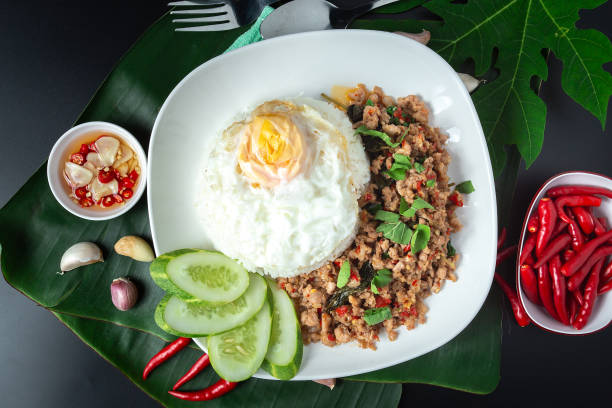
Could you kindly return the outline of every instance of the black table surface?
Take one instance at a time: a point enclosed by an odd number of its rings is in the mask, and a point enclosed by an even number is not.
[[[0,206],[4,205],[33,172],[45,161],[54,142],[72,124],[107,74],[143,31],[167,10],[164,1],[133,0],[129,1],[30,0],[0,2],[0,79],[0,183]],[[59,407],[158,406],[155,402],[75,336],[51,314],[11,288],[0,278],[0,407]],[[427,385],[404,384],[400,407],[426,402],[429,407],[446,407],[456,404],[475,406],[566,405],[586,406],[590,403],[608,400],[611,375],[607,371],[612,365],[612,328],[585,337],[568,337],[545,332],[533,326],[519,328],[513,320],[506,302],[503,319],[501,382],[491,395],[474,395]],[[543,86],[541,95],[548,107],[545,139],[542,154],[528,170],[521,169],[513,204],[512,219],[518,221],[509,227],[509,241],[516,241],[520,221],[532,196],[545,180],[556,173],[569,170],[588,170],[612,176],[612,143],[610,126],[603,132],[599,122],[563,93],[561,86],[561,62],[552,57],[549,77]],[[597,9],[581,12],[580,28],[596,28],[611,37],[612,4],[605,4]]]

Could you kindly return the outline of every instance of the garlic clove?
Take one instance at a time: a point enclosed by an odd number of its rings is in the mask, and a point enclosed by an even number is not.
[[[143,262],[150,262],[155,259],[155,255],[149,244],[143,239],[137,236],[124,236],[114,244],[114,248],[117,253],[121,255],[127,256],[135,260]]]
[[[61,259],[60,264],[61,274],[68,271],[72,270],[81,266],[87,265],[98,262],[103,262],[103,255],[101,250],[95,243],[89,242],[81,242],[73,245],[65,251]]]
[[[72,186],[78,188],[86,185],[90,182],[93,177],[93,173],[88,169],[74,163],[70,162],[66,162],[64,170]]]
[[[111,298],[112,302],[117,309],[122,311],[126,311],[132,308],[138,300],[138,292],[134,283],[126,278],[118,278],[113,280],[110,286]]]
[[[328,387],[329,387],[331,391],[335,387],[336,381],[335,377],[330,379],[328,379],[312,380],[315,382]]]
[[[401,35],[414,40],[424,45],[428,44],[431,38],[431,34],[428,30],[424,30],[420,33],[408,33],[399,31],[393,32],[396,34]]]
[[[133,157],[133,153],[131,149],[123,144],[121,144],[118,152],[117,157],[113,165],[114,168],[117,168],[128,161]]]
[[[108,195],[117,194],[119,189],[118,181],[114,179],[107,183],[101,183],[98,178],[95,178],[91,184],[90,189],[92,196],[93,200],[97,202],[102,198]]]
[[[102,136],[95,142],[95,146],[99,156],[101,165],[104,167],[112,166],[115,160],[115,158],[119,149],[120,143],[116,138],[109,136]]]
[[[457,73],[469,93],[471,93],[482,83],[486,81],[482,80],[477,79],[470,75],[465,73]]]

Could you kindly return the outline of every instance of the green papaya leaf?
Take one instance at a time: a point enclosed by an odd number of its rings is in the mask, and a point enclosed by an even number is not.
[[[370,407],[395,408],[399,402],[401,395],[401,385],[339,380],[336,386],[333,390],[311,381],[285,381],[265,380],[253,378],[241,383],[232,391],[217,399],[201,403],[183,401],[170,396],[167,392],[182,375],[186,373],[202,352],[188,347],[154,370],[146,380],[142,380],[142,371],[148,360],[167,344],[156,337],[134,330],[99,321],[56,313],[56,317],[75,333],[79,338],[117,368],[147,394],[165,406],[172,407],[251,407],[256,408],[315,407]],[[190,391],[201,389],[216,382],[219,378],[209,366],[195,378],[180,389]]]

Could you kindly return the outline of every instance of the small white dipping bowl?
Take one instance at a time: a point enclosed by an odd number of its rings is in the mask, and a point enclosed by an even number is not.
[[[592,313],[586,326],[580,330],[565,325],[550,316],[544,308],[530,301],[522,289],[520,270],[519,251],[516,264],[516,275],[517,289],[520,300],[529,316],[536,325],[543,329],[551,332],[569,335],[586,335],[604,329],[612,322],[612,291],[597,297]],[[550,188],[562,185],[580,185],[601,187],[612,189],[612,179],[606,176],[587,172],[574,171],[559,174],[551,178],[542,185],[532,200],[528,209],[523,223],[519,248],[522,248],[527,236],[527,223],[531,216],[537,214],[537,204]],[[612,199],[604,198],[600,207],[593,207],[595,215],[612,220]]]
[[[49,185],[57,201],[69,212],[81,218],[98,221],[111,219],[123,214],[133,207],[141,197],[146,187],[147,159],[144,150],[136,138],[129,132],[123,128],[111,123],[99,121],[82,123],[70,129],[59,138],[51,150],[47,165],[47,173]],[[91,132],[107,132],[118,136],[131,147],[137,156],[141,171],[133,196],[122,205],[118,205],[107,209],[94,209],[82,207],[73,201],[65,191],[65,181],[62,170],[67,157],[71,154],[69,150],[74,141]]]

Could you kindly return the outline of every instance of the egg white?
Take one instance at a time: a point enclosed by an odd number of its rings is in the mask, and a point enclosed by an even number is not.
[[[239,172],[236,152],[243,129],[241,124],[235,123],[218,136],[205,162],[201,188],[201,201],[199,206],[205,228],[216,249],[241,263],[250,271],[277,277],[289,277],[314,270],[343,252],[353,241],[359,222],[357,201],[369,181],[369,164],[360,137],[355,134],[346,114],[327,102],[306,97],[299,97],[285,100],[297,106],[297,114],[293,118],[306,133],[306,141],[312,154],[310,167],[290,181],[271,188],[254,187],[252,182]],[[243,114],[237,121],[246,119]]]

